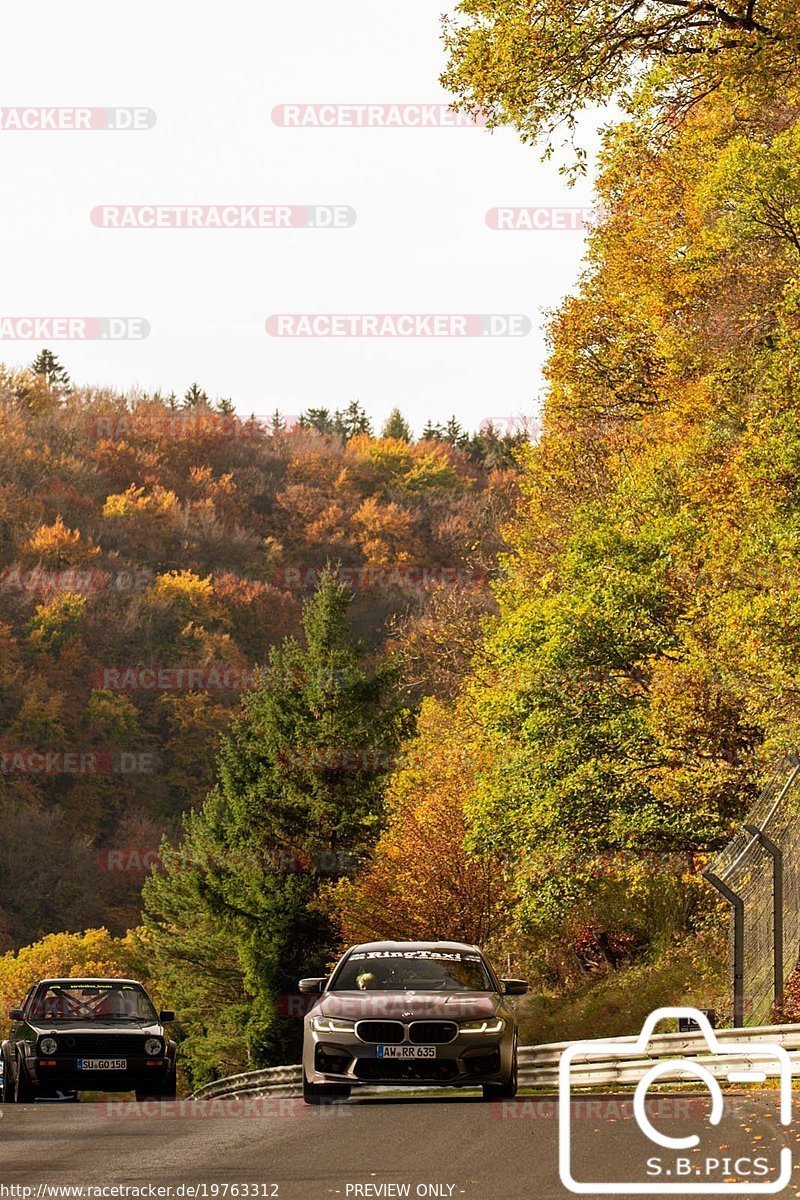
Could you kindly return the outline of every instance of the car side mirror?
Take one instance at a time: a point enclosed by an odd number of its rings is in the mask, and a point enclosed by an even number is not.
[[[305,994],[319,994],[323,992],[327,982],[327,977],[320,978],[308,978],[299,980],[299,992]]]
[[[500,979],[504,994],[509,995],[525,995],[528,991],[528,981],[519,979]]]
[[[161,1010],[159,1014],[159,1020],[161,1024],[169,1023],[175,1021],[175,1012],[172,1010]]]
[[[23,1021],[23,1010],[18,1007],[12,1007],[9,1012],[9,1019],[12,1021]]]

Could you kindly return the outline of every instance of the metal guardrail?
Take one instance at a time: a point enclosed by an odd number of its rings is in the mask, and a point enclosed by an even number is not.
[[[206,1100],[241,1095],[274,1095],[297,1096],[302,1094],[302,1067],[298,1065],[271,1068],[238,1074],[215,1081],[201,1087],[190,1099],[197,1100]]]
[[[622,1060],[602,1052],[602,1046],[609,1044],[623,1048],[628,1042],[634,1050],[637,1035],[597,1040],[597,1049],[576,1056],[571,1067],[571,1087],[578,1088],[635,1084],[657,1060],[673,1057],[684,1059],[702,1057],[703,1064],[713,1075],[725,1076],[730,1070],[744,1070],[755,1064],[767,1074],[777,1074],[777,1065],[766,1064],[762,1058],[729,1055],[707,1058],[708,1044],[701,1033],[668,1033],[651,1036],[646,1056]],[[302,1069],[299,1064],[243,1073],[212,1082],[199,1089],[191,1098],[198,1101],[240,1096],[299,1096],[302,1092]],[[557,1087],[559,1062],[562,1052],[574,1043],[564,1042],[519,1048],[519,1087]],[[800,1075],[800,1024],[715,1030],[716,1039],[724,1046],[725,1042],[777,1043],[789,1051],[793,1075]],[[359,1094],[384,1093],[387,1087],[359,1087]],[[686,1082],[677,1071],[672,1078]]]

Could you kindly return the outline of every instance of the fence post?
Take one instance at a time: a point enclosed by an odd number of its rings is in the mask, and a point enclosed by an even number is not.
[[[783,853],[776,843],[761,830],[753,825],[747,824],[743,827],[755,837],[772,860],[773,870],[773,957],[774,979],[774,1004],[777,1009],[781,1009],[783,1004],[784,984],[783,941]]]
[[[734,978],[733,1001],[733,1023],[735,1028],[740,1028],[744,1025],[743,1010],[744,986],[744,900],[716,875],[709,871],[704,871],[704,876],[732,906],[734,923]]]

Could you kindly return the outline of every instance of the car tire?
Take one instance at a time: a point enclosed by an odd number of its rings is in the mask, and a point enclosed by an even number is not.
[[[512,1063],[510,1072],[506,1079],[500,1083],[483,1085],[482,1090],[484,1100],[493,1101],[508,1099],[512,1099],[516,1096],[518,1089],[518,1069],[517,1044],[515,1038],[512,1054]]]
[[[172,1102],[176,1100],[177,1092],[177,1076],[176,1069],[174,1068],[166,1081],[157,1090],[149,1091],[136,1089],[135,1096],[137,1102],[157,1101],[162,1102]]]
[[[2,1055],[3,1071],[2,1086],[0,1089],[0,1102],[10,1104],[15,1102],[15,1092],[12,1074],[10,1068],[10,1062],[8,1054],[4,1050],[0,1052]]]
[[[306,1104],[315,1105],[331,1104],[339,1100],[347,1100],[351,1093],[351,1088],[344,1085],[323,1084],[319,1085],[310,1083],[303,1072],[303,1099]]]
[[[30,1083],[23,1062],[18,1060],[14,1094],[14,1100],[16,1104],[32,1103],[35,1099],[37,1095],[37,1089]]]

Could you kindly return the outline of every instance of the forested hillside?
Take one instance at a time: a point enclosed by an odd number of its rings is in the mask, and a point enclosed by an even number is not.
[[[371,435],[368,417],[356,403],[340,414],[314,409],[289,429],[282,420],[240,420],[228,402],[212,404],[196,385],[182,398],[124,397],[72,388],[63,368],[46,352],[29,372],[0,372],[0,787],[4,817],[0,853],[0,947],[20,946],[48,932],[104,924],[119,933],[138,921],[140,887],[165,833],[176,833],[182,813],[201,803],[212,782],[219,738],[272,645],[299,630],[302,601],[314,591],[326,562],[336,564],[356,595],[349,613],[349,633],[366,641],[368,654],[380,653],[388,637],[424,641],[430,611],[445,592],[472,625],[492,602],[487,589],[500,545],[498,528],[514,494],[513,436],[492,430],[469,436],[453,421],[414,442],[399,412],[392,415],[385,437]],[[423,664],[408,677],[409,696],[422,685]]]

